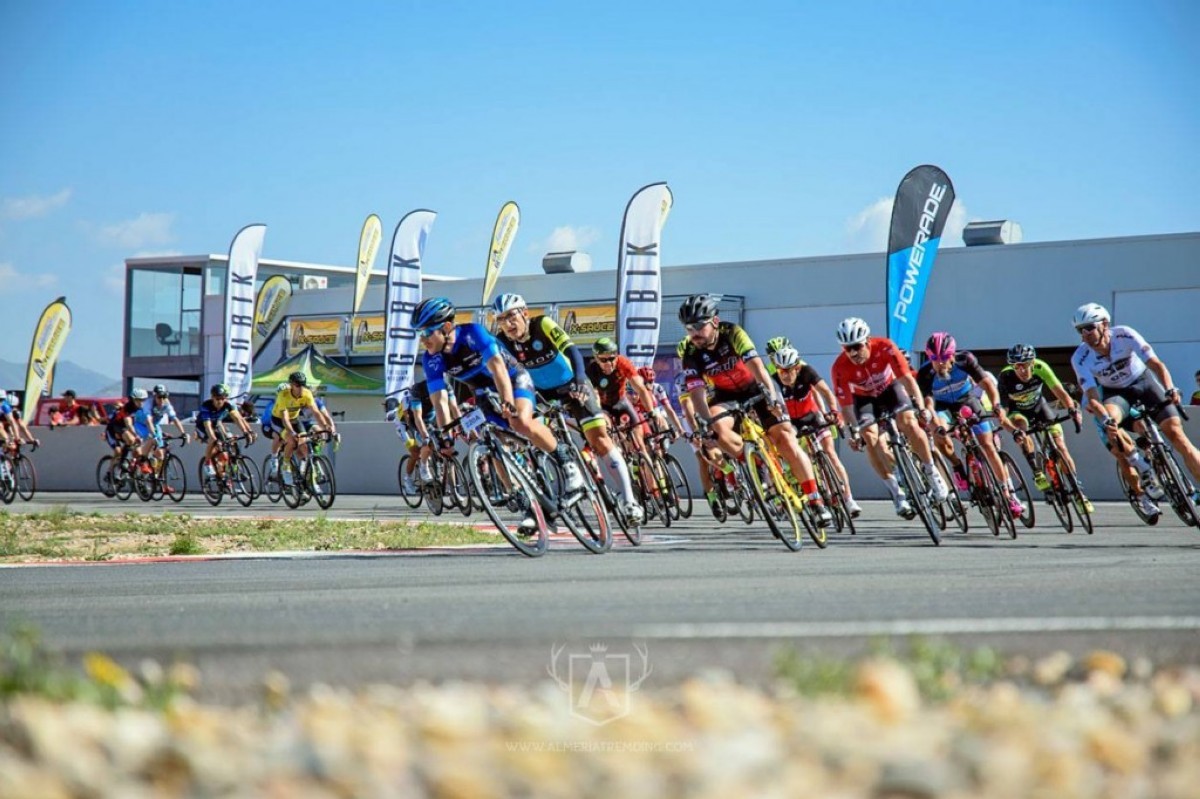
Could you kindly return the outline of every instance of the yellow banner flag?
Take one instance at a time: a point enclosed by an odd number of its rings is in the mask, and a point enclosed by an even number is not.
[[[31,420],[35,418],[38,403],[47,385],[72,325],[71,312],[65,302],[65,297],[59,297],[46,307],[37,324],[32,341],[27,372],[24,403],[25,407],[24,417]]]
[[[512,200],[502,206],[496,221],[485,267],[485,278],[481,305],[486,308],[490,301],[491,295],[513,243],[520,223],[520,213],[518,205]]]
[[[360,235],[353,307],[352,314],[357,314],[369,282],[370,273],[373,267],[380,246],[382,235],[382,224],[380,218],[374,214],[370,214],[365,221]]]
[[[274,275],[263,282],[257,295],[253,335],[252,352],[257,354],[264,343],[270,338],[284,318],[292,296],[292,287],[288,277],[281,275]]]

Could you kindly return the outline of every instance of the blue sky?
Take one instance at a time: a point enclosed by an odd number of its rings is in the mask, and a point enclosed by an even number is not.
[[[36,315],[55,295],[66,294],[76,319],[63,357],[119,375],[122,260],[136,254],[225,252],[234,233],[247,222],[268,222],[264,257],[350,265],[364,215],[380,213],[388,233],[406,211],[425,206],[440,212],[425,258],[430,271],[467,276],[481,274],[494,215],[506,199],[520,202],[523,224],[505,272],[536,272],[543,251],[575,247],[591,252],[596,268],[613,268],[623,205],[646,182],[669,180],[676,203],[664,234],[664,265],[883,250],[891,194],[907,169],[936,162],[954,178],[960,203],[955,221],[1009,217],[1022,223],[1027,242],[1200,230],[1200,47],[1200,3],[1067,2],[1008,4],[918,2],[770,3],[159,2],[42,2],[0,4],[0,317],[5,323],[0,358],[24,362]]]

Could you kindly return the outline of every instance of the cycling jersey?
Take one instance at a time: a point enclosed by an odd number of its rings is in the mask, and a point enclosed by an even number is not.
[[[529,373],[536,388],[540,390],[557,388],[571,382],[575,376],[575,369],[567,350],[573,346],[567,333],[547,315],[529,319],[527,341],[515,341],[502,332],[495,337]]]
[[[0,402],[0,420],[16,419],[20,419],[20,412],[16,409],[6,400]]]
[[[151,417],[154,425],[160,425],[165,421],[169,421],[173,422],[178,421],[177,415],[170,401],[166,399],[161,406],[156,404],[154,398],[150,397],[143,403],[143,407]]]
[[[815,369],[806,363],[802,363],[794,383],[790,386],[786,385],[780,378],[777,371],[773,378],[776,384],[776,390],[783,398],[787,407],[789,418],[799,420],[810,414],[821,414],[821,409],[815,388],[822,379]]]
[[[973,393],[976,386],[983,384],[988,374],[980,365],[976,357],[970,351],[960,351],[956,355],[949,371],[945,376],[939,374],[934,370],[932,362],[926,362],[917,372],[917,381],[924,395],[934,398],[935,404],[956,405],[964,403]]]
[[[272,413],[274,417],[282,420],[285,416],[294,421],[303,409],[316,407],[316,400],[310,388],[304,387],[299,397],[293,396],[290,386],[277,393],[273,404]]]
[[[852,405],[854,397],[879,397],[900,378],[911,374],[911,367],[898,348],[889,338],[873,337],[868,340],[870,353],[867,361],[861,365],[853,363],[846,352],[842,352],[834,362],[831,373],[836,397],[841,405]]]
[[[1103,356],[1084,343],[1080,344],[1070,361],[1084,391],[1090,388],[1125,388],[1136,382],[1146,370],[1146,362],[1156,356],[1150,344],[1134,329],[1124,326],[1113,326],[1110,330],[1110,351],[1108,356]]]
[[[231,402],[226,401],[222,407],[218,409],[211,398],[202,402],[197,413],[196,420],[197,427],[202,428],[205,421],[211,422],[215,424],[223,422],[230,418],[230,414],[235,410]]]
[[[640,396],[635,392],[631,392],[632,400],[640,412],[647,413],[652,411],[657,407],[661,407],[665,408],[669,403],[669,398],[665,389],[660,383],[648,383],[647,386],[655,402],[654,408],[644,408]]]
[[[629,380],[637,375],[637,369],[625,355],[617,355],[615,365],[611,374],[605,374],[599,362],[595,360],[588,364],[586,371],[587,376],[598,393],[600,405],[605,409],[609,409],[617,405],[625,396]]]
[[[423,353],[422,360],[429,392],[433,394],[447,389],[446,378],[450,377],[465,383],[477,391],[492,389],[494,385],[493,377],[487,365],[488,361],[497,355],[502,356],[510,377],[527,374],[510,353],[501,347],[495,337],[482,326],[474,322],[457,325],[454,343],[449,352]],[[518,392],[514,383],[514,396]],[[532,399],[532,391],[528,398]]]
[[[1049,365],[1040,359],[1035,359],[1032,363],[1032,372],[1029,381],[1021,381],[1012,365],[1002,369],[998,379],[998,389],[1002,406],[1009,409],[1030,410],[1037,406],[1043,398],[1043,391],[1046,387],[1052,390],[1060,386],[1060,382]]]
[[[126,427],[125,423],[127,419],[132,421],[135,414],[141,410],[137,402],[130,400],[118,406],[106,426],[107,430],[119,436],[124,431]]]
[[[753,342],[743,328],[731,322],[719,322],[716,342],[711,349],[701,349],[688,340],[681,359],[688,390],[701,386],[708,380],[715,392],[741,394],[755,388],[756,379],[748,366],[748,362],[759,357]]]
[[[132,415],[134,430],[139,437],[145,438],[153,435],[156,437],[160,435],[158,428],[158,424],[149,410],[144,405],[137,408]]]

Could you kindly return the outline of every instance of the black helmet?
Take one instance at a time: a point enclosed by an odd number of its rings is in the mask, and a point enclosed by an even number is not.
[[[1007,357],[1008,364],[1012,365],[1026,363],[1030,363],[1036,359],[1036,349],[1030,345],[1024,344],[1015,344],[1008,350]]]
[[[609,354],[618,352],[618,346],[611,338],[605,337],[601,337],[594,342],[593,347],[593,355]]]
[[[160,397],[164,398],[169,397],[169,390],[162,384],[156,384],[152,389],[152,394],[156,397]]]
[[[290,374],[288,379],[290,383],[300,386],[307,386],[307,377],[304,372],[297,371]]]
[[[218,383],[211,388],[211,395],[214,397],[229,397],[229,388],[223,383]]]
[[[678,314],[679,321],[685,325],[696,324],[710,320],[718,314],[718,300],[711,295],[705,294],[691,295],[681,304]]]

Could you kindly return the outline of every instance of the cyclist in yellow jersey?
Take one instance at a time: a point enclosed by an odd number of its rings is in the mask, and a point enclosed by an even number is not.
[[[310,408],[317,413],[317,405],[311,390],[307,386],[307,376],[302,372],[297,371],[289,375],[287,390],[278,393],[273,404],[271,425],[282,433],[284,442],[282,463],[285,467],[289,465],[299,442],[299,454],[302,458],[307,456],[307,444],[297,440],[300,412],[306,408]],[[282,470],[284,484],[290,484],[292,479],[290,467]]]

